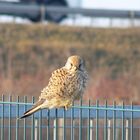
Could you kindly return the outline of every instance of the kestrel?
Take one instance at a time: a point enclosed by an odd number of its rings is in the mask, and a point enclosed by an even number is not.
[[[87,84],[87,72],[85,69],[85,63],[83,59],[79,56],[75,55],[76,56],[70,56],[67,61],[64,67],[61,68],[56,70],[53,72],[48,84],[41,92],[39,99],[32,108],[25,112],[24,114],[20,119],[27,117],[34,113],[40,109],[42,109],[47,108],[45,109],[59,108],[63,107],[66,109],[67,109],[72,106],[72,102],[75,100],[76,100],[80,99],[84,92],[84,90]]]

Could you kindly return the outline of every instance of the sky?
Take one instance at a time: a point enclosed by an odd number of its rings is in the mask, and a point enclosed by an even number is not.
[[[140,0],[83,0],[83,3],[84,7],[92,7],[90,8],[94,7],[96,8],[96,7],[100,8],[104,8],[117,9],[129,9],[133,10],[135,9],[140,10]]]
[[[140,0],[68,0],[71,4],[72,5],[78,5],[76,6],[80,5],[80,7],[87,8],[93,8],[108,9],[115,9],[128,10],[126,9],[131,10],[140,10]]]
[[[122,9],[127,10],[140,10],[140,0],[67,0],[70,5],[72,6],[76,6],[86,8],[92,8],[107,9],[119,9],[124,10]],[[21,1],[19,0],[1,0],[4,1]]]
[[[140,12],[140,0],[67,0],[69,3],[70,7],[75,7],[88,8],[93,9],[91,8],[98,9],[104,9],[121,10],[139,10]],[[132,26],[132,21],[129,19],[123,19],[123,20],[112,18],[114,19],[106,18],[98,18],[98,19],[87,17],[82,18],[80,19],[78,18],[75,23],[78,25],[80,25],[79,24],[84,26],[88,25],[91,26],[108,27],[112,26],[113,27],[127,27]],[[140,20],[135,20],[135,26],[140,26]],[[71,24],[71,19],[70,22]],[[72,24],[73,26],[73,21]]]

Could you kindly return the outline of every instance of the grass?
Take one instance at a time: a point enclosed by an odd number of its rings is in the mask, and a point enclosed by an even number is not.
[[[139,86],[140,76],[140,62],[139,64],[140,56],[140,28],[134,28],[123,29],[115,28],[109,29],[70,27],[65,26],[49,25],[45,25],[37,24],[29,25],[1,24],[0,27],[0,76],[1,82],[0,89],[2,93],[9,93],[23,95],[29,95],[27,94],[38,96],[40,93],[40,91],[47,83],[52,71],[57,68],[63,66],[68,56],[75,54],[77,54],[85,58],[88,71],[90,75],[90,80],[89,85],[85,99],[87,99],[90,95],[94,98],[107,99],[111,100],[115,98],[121,100],[119,99],[124,99],[128,101],[133,98],[135,102],[139,102],[139,96],[140,90]]]

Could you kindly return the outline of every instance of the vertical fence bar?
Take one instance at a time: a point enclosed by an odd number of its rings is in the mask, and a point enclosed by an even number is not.
[[[40,14],[41,12],[41,23],[43,23],[45,19],[45,5],[41,5],[40,12],[41,10]]]
[[[124,109],[120,112],[122,121],[121,120],[122,126],[121,124],[122,132],[122,140],[129,140],[127,139],[133,140],[133,114],[134,116],[133,107],[133,102],[131,105],[131,111],[130,130],[130,139],[129,136],[129,120],[127,119],[125,125],[125,105],[123,101],[121,109]],[[104,140],[111,140],[111,120],[108,120],[108,113],[106,108],[105,112],[104,127]],[[9,102],[12,102],[12,96],[9,96],[8,110],[9,112],[8,120],[9,118],[8,125],[8,140],[10,140],[12,139],[11,135],[12,127],[11,123],[12,121],[11,117],[12,109],[12,104]],[[1,122],[1,137],[0,135],[1,140],[4,140],[4,106],[7,106],[5,105],[4,104],[4,95],[2,95],[2,99]],[[87,140],[91,140],[90,133],[91,135],[91,129],[90,106],[90,101],[89,99],[88,106],[88,110],[87,125],[88,123],[87,130]],[[97,99],[96,104],[96,140],[99,140],[99,102]],[[33,114],[31,121],[32,126],[31,127],[31,139],[33,140],[38,139],[38,135],[37,137],[38,132],[36,128],[39,128],[37,126],[37,124],[35,128],[34,123],[34,116]],[[113,114],[113,140],[116,140],[116,103],[114,100],[113,105],[113,109],[114,107]],[[55,113],[54,128],[54,140],[58,140],[58,115],[57,108]],[[79,140],[82,140],[82,108],[80,108],[79,111]],[[63,140],[66,140],[66,112],[67,111],[63,110],[63,127],[62,125],[63,131]],[[72,108],[71,111],[71,140],[74,140],[74,127],[73,123],[74,117],[74,108]],[[39,130],[39,140],[42,140],[42,112],[40,111],[40,115],[39,125],[40,123]],[[20,139],[19,138],[19,121],[17,118],[16,123],[16,140]],[[17,101],[16,108],[16,116],[18,119],[19,115],[19,96],[17,96],[16,103]],[[49,132],[50,126],[50,122],[48,121],[47,130],[47,140],[50,140]],[[26,119],[24,119],[24,140],[26,140]],[[24,103],[28,102],[27,101],[27,97],[25,95],[24,99]],[[108,107],[107,100],[105,103],[105,107],[107,108]],[[24,106],[24,111],[26,111],[26,103]],[[82,106],[82,100],[80,100],[80,106]],[[34,103],[34,96],[32,99],[32,103]],[[49,109],[48,111],[48,120],[49,120]],[[36,138],[35,135],[35,129],[36,131]]]
[[[133,140],[133,101],[131,104],[131,110],[132,108],[131,115],[131,125],[130,123],[131,127],[130,125],[131,130],[129,131],[131,131],[130,136],[130,140]]]
[[[38,119],[35,119],[35,126],[34,130],[35,128],[34,133],[34,140],[38,140]]]
[[[82,108],[81,108],[79,110],[79,140],[82,140]],[[82,99],[80,99],[79,106],[81,107],[82,106]]]
[[[90,108],[89,110],[90,106],[90,99],[88,102],[88,108],[89,106],[88,111],[88,119],[87,126],[88,124],[87,129],[87,140],[90,140],[90,126],[91,128],[90,119]]]
[[[125,140],[124,127],[124,111],[122,111],[122,140]],[[122,102],[122,109],[124,109],[124,102]]]
[[[58,110],[56,108],[55,113],[54,126],[54,140],[58,140],[58,119],[57,114],[58,116]]]
[[[104,123],[104,140],[107,140],[108,135],[107,131],[108,133],[107,128],[108,130],[107,123],[107,99],[105,102],[105,108],[106,108],[105,112],[104,116],[105,114]]]
[[[99,111],[98,110],[99,106],[99,102],[100,101],[96,100],[96,109],[97,107],[96,112],[96,140],[98,140],[99,136],[99,131],[98,133],[99,129]]]
[[[73,20],[72,25],[72,26],[76,25],[76,15],[72,15],[72,22]]]
[[[90,119],[90,140],[93,140],[93,119]]]
[[[19,136],[19,119],[16,119],[16,140],[18,140]],[[19,118],[19,103],[18,105],[19,101],[19,96],[17,96],[17,98],[16,103],[17,101],[16,108],[16,117]]]
[[[31,140],[34,140],[35,136],[34,127],[35,129],[34,124],[34,115],[33,113],[31,120],[31,125],[32,123],[31,130]],[[36,98],[32,97],[32,103],[34,103],[35,99]]]
[[[8,136],[8,140],[11,140],[11,104],[9,103],[9,124],[8,128],[9,126],[9,130],[8,133],[9,131]],[[12,100],[12,96],[10,94],[9,96],[9,102],[11,102]]]
[[[116,102],[114,100],[113,105],[113,109],[114,107],[113,114],[113,140],[116,140],[116,109],[115,111],[116,106]]]
[[[107,134],[108,132],[107,136],[107,140],[111,140],[111,121],[112,120],[108,119],[108,124],[107,122],[108,126],[107,126],[108,128],[107,131],[108,129]]]
[[[50,140],[50,110],[48,108],[47,113],[47,140]]]
[[[66,118],[65,107],[63,110],[63,140],[66,140]]]
[[[39,140],[42,140],[42,110],[40,110],[39,115]]]
[[[74,140],[74,108],[72,107],[71,110],[71,140]],[[74,102],[72,104],[73,107],[74,105]]]
[[[4,100],[4,95],[2,95],[2,110],[1,115],[2,113],[1,122],[1,140],[4,140],[4,102],[5,98]]]
[[[126,140],[129,140],[129,119],[127,119],[126,122]]]
[[[62,117],[63,118],[58,118],[58,140],[63,140],[64,138],[63,130],[64,131],[66,131],[62,128],[64,128],[64,118]],[[63,111],[62,114],[63,116]]]
[[[26,119],[25,117],[23,125],[24,129],[23,127],[24,131],[24,135],[23,139],[26,140]],[[24,103],[27,103],[27,96],[24,96]],[[24,112],[26,112],[27,106],[26,108],[26,104],[24,104]]]

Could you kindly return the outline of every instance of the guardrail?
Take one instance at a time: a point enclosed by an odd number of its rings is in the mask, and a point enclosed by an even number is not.
[[[51,19],[55,21],[57,22],[58,19],[55,19],[59,17],[61,19],[65,15],[74,15],[78,14],[91,17],[96,17],[96,18],[100,17],[115,18],[127,18],[136,19],[140,19],[140,11],[128,10],[116,10],[98,9],[92,9],[74,8],[58,6],[49,6],[43,5],[31,4],[25,5],[27,4],[13,3],[6,3],[0,2],[0,14],[5,14],[17,16],[24,17],[28,18],[34,21],[47,20],[45,19],[51,20]],[[51,18],[49,17],[51,16]]]
[[[81,140],[90,140],[94,139],[99,140],[105,139],[103,140],[137,140],[140,134],[135,132],[140,129],[140,122],[139,124],[140,116],[140,106],[134,106],[133,104],[129,105],[122,104],[118,106],[115,102],[111,106],[107,104],[107,100],[104,105],[100,105],[98,100],[92,105],[90,100],[87,105],[83,105],[82,100],[77,104],[73,104],[72,108],[67,111],[63,109],[42,110],[36,113],[27,119],[20,120],[16,119],[23,114],[26,110],[32,106],[35,100],[33,96],[32,101],[27,103],[27,97],[24,97],[24,102],[22,98],[21,98],[17,97],[16,101],[12,101],[12,96],[5,100],[5,96],[2,96],[0,103],[0,132],[1,140],[6,139],[12,140],[13,139],[25,139],[30,137],[34,140],[40,139],[38,140],[43,140],[47,139],[48,140],[52,139],[57,140],[57,139],[70,140],[78,139]]]

